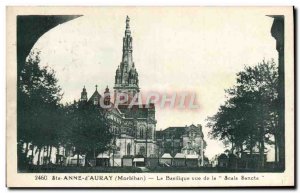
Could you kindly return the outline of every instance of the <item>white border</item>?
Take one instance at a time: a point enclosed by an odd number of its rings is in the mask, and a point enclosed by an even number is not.
[[[6,97],[5,93],[6,81],[6,66],[5,68],[6,60],[6,37],[5,39],[6,33],[6,14],[5,7],[9,5],[86,5],[84,6],[91,5],[144,5],[142,6],[151,5],[170,5],[174,6],[183,5],[187,6],[190,5],[203,5],[201,6],[209,5],[218,6],[223,5],[227,6],[231,5],[235,6],[244,5],[274,5],[272,6],[281,5],[293,5],[297,8],[299,8],[300,1],[296,0],[270,0],[266,1],[258,0],[245,1],[239,0],[228,0],[221,2],[221,4],[219,0],[205,0],[201,1],[189,0],[184,1],[174,0],[156,0],[150,1],[128,0],[124,1],[120,0],[114,0],[99,2],[91,0],[87,0],[81,1],[75,0],[67,2],[62,0],[52,0],[50,1],[34,0],[24,3],[24,0],[2,0],[0,3],[0,40],[1,44],[0,49],[1,49],[0,54],[0,89],[2,92],[0,96],[0,115],[1,139],[2,137],[0,148],[1,153],[2,157],[0,160],[0,166],[1,170],[0,174],[1,192],[7,192],[8,190],[5,186],[5,135],[5,123],[6,115],[5,111]],[[297,80],[297,90],[299,90],[300,86],[299,82]],[[297,22],[296,26],[299,26],[299,19],[295,21]],[[298,38],[296,44],[300,43]],[[300,72],[299,68],[298,66],[297,73]],[[300,116],[299,113],[297,117],[297,121]],[[299,48],[296,54],[299,55]],[[300,135],[298,130],[298,140]],[[299,153],[299,149],[297,149],[297,154]],[[86,190],[81,190],[78,192],[82,192]],[[244,192],[251,192],[248,190]],[[273,190],[269,190],[265,192],[268,192]],[[300,98],[298,96],[297,100]],[[44,192],[51,191],[49,190]],[[58,192],[62,191],[57,190]]]

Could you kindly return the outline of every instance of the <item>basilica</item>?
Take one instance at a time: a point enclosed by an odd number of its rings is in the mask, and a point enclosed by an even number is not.
[[[105,96],[104,103],[106,104],[110,103],[112,108],[108,108],[108,116],[111,123],[111,128],[114,135],[113,145],[114,149],[104,154],[110,157],[113,153],[114,159],[112,165],[120,165],[120,159],[125,156],[131,156],[140,155],[147,157],[155,155],[157,151],[155,137],[156,132],[155,104],[144,104],[134,105],[129,108],[129,105],[134,98],[140,91],[138,73],[133,60],[132,51],[133,53],[132,44],[132,37],[129,22],[131,21],[127,15],[126,22],[126,28],[123,40],[122,59],[116,70],[113,101],[111,101],[110,92],[109,88],[107,87],[102,95],[98,92],[97,88],[89,99],[85,87],[81,94],[81,101],[88,101],[96,105],[100,105],[101,97]],[[114,105],[119,96],[127,96],[127,102],[118,105]]]
[[[43,147],[42,152],[37,151],[37,146],[28,151],[26,157],[32,157],[31,161],[33,165],[38,165],[52,163],[68,166],[70,165],[109,166],[146,166],[155,167],[159,166],[190,167],[197,167],[204,166],[204,151],[206,144],[202,130],[201,124],[187,126],[171,127],[161,130],[156,130],[156,113],[155,104],[150,101],[146,104],[143,104],[142,100],[138,97],[140,92],[139,81],[139,75],[133,60],[133,49],[132,44],[133,40],[131,34],[129,17],[127,15],[125,33],[123,38],[122,51],[122,58],[120,64],[116,66],[116,71],[114,79],[114,85],[112,94],[107,86],[103,92],[98,91],[97,85],[91,96],[89,98],[87,89],[83,87],[80,98],[80,102],[96,105],[100,108],[109,107],[105,108],[106,114],[110,123],[110,127],[113,137],[109,146],[108,150],[97,155],[95,151],[93,160],[88,160],[84,154],[80,155],[75,153],[75,147],[68,147],[62,144],[57,147],[50,148],[50,154],[48,157],[48,146]]]
[[[111,131],[114,135],[111,146],[111,149],[98,155],[97,158],[101,160],[107,160],[107,163],[101,161],[100,165],[121,166],[126,165],[123,159],[128,158],[135,160],[156,158],[155,164],[160,158],[165,159],[185,159],[185,166],[189,158],[194,161],[192,165],[197,166],[203,165],[204,149],[205,143],[201,125],[191,125],[191,126],[168,128],[163,131],[156,131],[155,104],[144,104],[135,97],[140,92],[139,83],[139,76],[132,55],[133,51],[129,17],[127,15],[125,33],[123,39],[122,59],[116,70],[113,96],[112,100],[111,93],[108,87],[100,94],[97,87],[89,99],[88,94],[85,87],[81,93],[81,101],[86,101],[92,104],[97,105],[104,101],[104,105],[108,105],[111,107],[107,109],[108,115],[111,125]],[[126,102],[119,104],[117,100],[121,97],[126,97]],[[135,102],[133,106],[131,102]],[[133,159],[137,157],[139,159]]]

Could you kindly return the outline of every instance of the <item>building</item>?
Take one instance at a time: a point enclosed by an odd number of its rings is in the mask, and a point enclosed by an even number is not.
[[[179,153],[183,154],[190,164],[190,162],[195,162],[195,158],[198,166],[203,166],[204,162],[204,151],[206,144],[202,130],[202,125],[196,125],[198,126],[193,125],[182,127],[169,127],[165,130],[157,131],[156,138],[157,136],[158,154],[161,155],[168,153],[173,157],[176,157]]]
[[[123,38],[122,60],[119,66],[118,64],[115,76],[114,95],[114,99],[112,100],[110,95],[110,91],[108,87],[104,91],[103,96],[98,92],[97,85],[94,92],[89,99],[85,86],[81,93],[81,101],[87,101],[95,105],[101,105],[101,100],[104,101],[104,105],[111,105],[111,108],[107,109],[109,118],[111,122],[111,127],[114,137],[112,144],[113,149],[107,152],[113,160],[111,165],[121,165],[121,161],[122,157],[131,155],[133,156],[140,155],[147,157],[156,154],[157,148],[156,149],[155,133],[156,129],[155,108],[154,104],[139,104],[142,102],[135,98],[140,91],[138,73],[133,60],[132,51],[133,53],[132,44],[132,37],[129,22],[131,21],[127,15],[126,22],[125,36]],[[118,100],[125,99],[121,97],[127,97],[127,102],[120,104],[115,102]],[[133,99],[136,103],[131,107],[129,106]]]
[[[85,163],[85,155],[79,155],[80,165],[88,164],[91,166],[146,166],[155,167],[162,163],[169,166],[189,166],[194,167],[199,166],[203,166],[205,143],[201,125],[193,125],[182,127],[170,127],[162,131],[156,131],[155,105],[151,103],[149,104],[144,104],[136,98],[140,91],[139,84],[139,76],[132,55],[132,38],[129,24],[130,20],[127,15],[125,34],[123,38],[122,58],[120,64],[116,68],[114,90],[112,99],[111,93],[108,87],[104,88],[104,92],[99,92],[97,84],[95,90],[89,98],[87,88],[83,87],[80,98],[80,102],[86,102],[98,106],[102,109],[102,102],[104,106],[111,106],[105,109],[111,125],[111,131],[114,135],[110,145],[110,149],[95,156],[95,160],[89,160]],[[77,165],[77,157],[74,155],[75,147],[68,148],[62,146],[51,148],[50,160],[43,159],[48,153],[47,149],[43,148],[40,158],[42,163],[46,164],[50,162],[61,165]],[[34,151],[30,150],[27,155],[34,155],[33,164],[37,164],[38,157],[38,153],[35,153],[38,147],[35,147]],[[122,97],[127,97],[127,102],[120,104],[116,101]],[[132,107],[131,102],[136,102]]]

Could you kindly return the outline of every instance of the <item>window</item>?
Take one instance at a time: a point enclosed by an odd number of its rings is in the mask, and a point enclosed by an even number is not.
[[[145,152],[145,147],[143,146],[141,147],[140,148],[139,155],[145,155],[146,151]]]
[[[94,99],[94,105],[98,105],[98,98],[96,96]]]
[[[130,155],[131,153],[131,144],[129,142],[127,145],[127,155]]]

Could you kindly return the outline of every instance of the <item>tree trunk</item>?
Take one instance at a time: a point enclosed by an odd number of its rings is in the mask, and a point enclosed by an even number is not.
[[[253,142],[253,134],[251,134],[250,139],[250,156],[252,159],[253,151],[253,145],[254,147]]]
[[[241,154],[242,155],[244,151],[243,146],[243,144],[241,144],[240,149],[240,153],[239,157],[241,158]]]
[[[250,151],[249,149],[250,153],[250,157],[249,155],[250,159],[247,160],[247,167],[246,165],[247,169],[249,165],[250,169],[252,166],[254,169],[255,165],[255,160],[253,158],[253,152],[254,144],[253,133],[251,133],[250,140]]]
[[[55,163],[58,164],[59,164],[59,159],[58,161],[59,153],[59,145],[57,145],[56,148],[56,154]]]
[[[263,132],[261,132],[260,137],[260,168],[264,168],[264,161],[265,163],[264,152],[265,147],[264,144],[264,137]]]
[[[49,146],[47,144],[47,150],[46,159],[46,163],[44,164],[48,164],[49,152]],[[45,161],[44,160],[44,162],[45,162]]]
[[[27,158],[28,150],[29,146],[27,141],[26,143],[25,152],[25,158]]]
[[[278,146],[277,137],[275,133],[274,138],[274,142],[275,156],[275,165],[279,164],[278,163]]]
[[[112,165],[114,168],[114,159],[115,149],[113,149],[113,165]]]
[[[79,165],[79,153],[78,151],[77,158],[77,168]]]
[[[34,144],[32,142],[32,158],[31,163],[33,166],[34,158]]]
[[[52,145],[50,145],[50,149],[49,158],[49,164],[53,163],[51,161],[52,149]]]
[[[88,166],[87,162],[88,164],[88,158],[87,154],[88,156],[88,152],[85,157],[85,162],[84,167],[87,167]]]
[[[38,158],[37,165],[40,165],[40,160],[41,148],[39,148]]]

